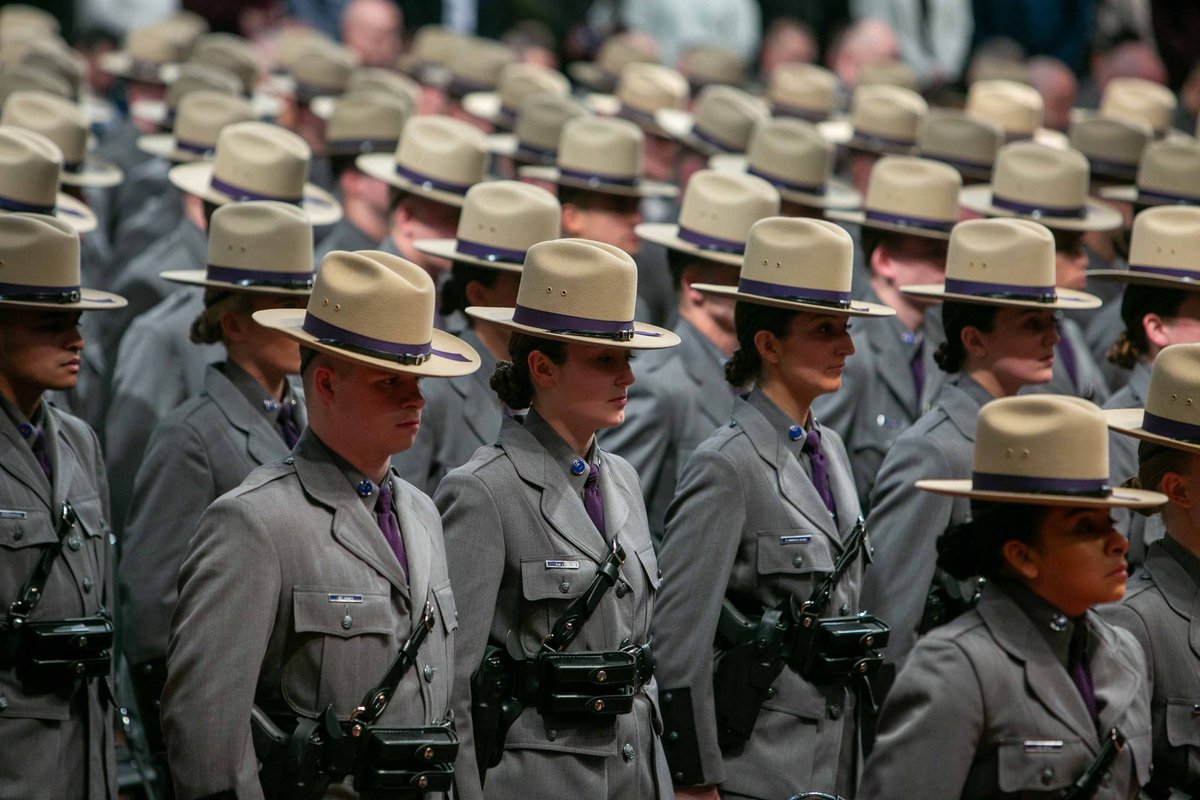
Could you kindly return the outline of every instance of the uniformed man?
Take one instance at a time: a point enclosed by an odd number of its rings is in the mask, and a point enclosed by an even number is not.
[[[379,720],[389,727],[435,725],[447,719],[451,699],[453,636],[457,619],[446,567],[440,520],[431,500],[394,475],[389,466],[390,456],[411,446],[420,426],[422,399],[417,379],[466,375],[479,368],[478,354],[461,340],[433,328],[434,285],[416,264],[379,251],[334,252],[323,260],[307,310],[274,309],[255,312],[254,320],[300,342],[305,351],[302,370],[309,427],[286,460],[255,470],[242,485],[215,502],[202,516],[180,573],[180,594],[172,624],[162,713],[177,797],[262,798],[251,727],[253,705],[287,728],[331,712],[344,723],[369,690],[380,683],[402,644],[421,623],[424,608],[435,617],[430,631]]]

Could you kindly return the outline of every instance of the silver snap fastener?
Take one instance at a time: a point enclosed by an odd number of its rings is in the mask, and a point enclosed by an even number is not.
[[[349,630],[352,626],[352,616],[348,613],[342,618],[341,623],[343,629]]]
[[[1045,767],[1042,772],[1040,778],[1043,785],[1049,785],[1053,782],[1055,773],[1053,768],[1049,767]]]
[[[622,755],[624,760],[628,763],[633,761],[635,756],[635,750],[632,744],[626,743],[622,749]]]
[[[801,555],[797,555],[793,557],[792,562],[793,567],[799,567],[803,564],[803,559]]]
[[[94,581],[89,577],[85,577],[82,582],[82,588],[85,593],[90,593],[94,585]]]
[[[67,538],[67,545],[70,550],[75,551],[79,551],[81,547],[81,543],[78,537],[72,536]]]
[[[570,582],[565,579],[560,582],[559,587],[559,591],[562,593],[567,593],[570,588]]]
[[[433,681],[436,670],[432,665],[426,665],[423,670],[423,674],[426,681],[430,683]]]

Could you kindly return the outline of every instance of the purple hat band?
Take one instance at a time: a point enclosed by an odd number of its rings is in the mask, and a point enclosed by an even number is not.
[[[992,205],[1019,214],[1040,218],[1063,219],[1085,219],[1087,212],[1086,205],[1071,207],[1053,207],[1037,205],[998,196],[993,190],[992,197]]]
[[[310,313],[306,313],[302,328],[307,333],[317,338],[320,343],[369,356],[410,366],[423,364],[434,356],[460,362],[467,362],[471,360],[462,355],[433,349],[431,341],[420,344],[405,344],[375,338],[356,333],[320,319]]]
[[[795,182],[770,174],[751,166],[747,169],[749,174],[762,178],[775,186],[788,190],[813,195],[822,196],[826,195],[826,186],[822,184],[807,184]]]
[[[851,303],[851,293],[792,286],[744,278],[739,279],[738,292],[774,299],[806,303],[834,308],[848,308]]]
[[[358,138],[354,139],[342,139],[326,141],[327,151],[338,153],[369,153],[385,151],[394,151],[398,142],[396,138],[385,139]]]
[[[311,289],[315,275],[312,271],[294,272],[281,272],[222,267],[209,264],[206,270],[206,279],[241,286],[264,286],[294,289]]]
[[[518,140],[517,145],[518,152],[528,153],[539,157],[546,160],[553,160],[556,155],[557,151],[554,147],[547,148],[534,145]]]
[[[56,209],[56,205],[45,205],[28,203],[5,197],[0,196],[0,210],[15,212],[23,212],[47,215],[53,215]]]
[[[1177,194],[1137,187],[1137,194],[1139,198],[1144,197],[1154,200],[1159,200],[1174,203],[1193,205],[1200,204],[1200,196],[1190,196]]]
[[[1111,493],[1111,489],[1107,484],[1107,478],[1093,479],[1050,478],[976,472],[972,473],[972,490],[979,491],[1057,495],[1071,495],[1085,497],[1108,497]]]
[[[434,189],[464,196],[470,188],[470,184],[459,184],[434,178],[396,163],[394,172],[427,190]]]
[[[237,201],[251,201],[264,200],[277,201],[299,206],[303,204],[303,197],[285,197],[266,194],[242,187],[219,178],[215,174],[211,177],[210,184],[212,189],[222,192]]]
[[[589,172],[560,166],[559,171],[561,177],[584,182],[593,186],[601,186],[607,184],[635,188],[640,182],[640,177],[636,176],[630,177],[620,177]]]
[[[45,286],[4,283],[0,282],[0,300],[32,302],[54,302],[64,304],[80,302],[81,297],[81,289],[79,285],[63,287],[49,287]],[[98,302],[114,302],[106,299]]]
[[[626,105],[628,104],[622,103],[617,112],[617,116],[633,121],[644,126],[649,125],[653,125],[657,127],[656,117],[651,113]]]
[[[941,155],[925,151],[921,153],[922,157],[937,161],[953,167],[956,169],[965,169],[985,171],[990,174],[995,163],[976,162],[975,161]]]
[[[1014,285],[984,282],[947,277],[944,284],[944,292],[982,297],[1049,303],[1055,303],[1058,299],[1056,287],[1052,285],[1048,286]]]
[[[634,321],[611,321],[539,310],[518,304],[514,309],[513,322],[525,326],[543,329],[550,333],[575,335],[623,341],[631,341],[635,335],[658,337],[662,335],[654,332],[636,330]]]
[[[456,250],[458,254],[469,256],[491,262],[523,264],[526,255],[526,250],[507,249],[488,244],[474,242],[460,238],[456,240]]]
[[[733,152],[735,148],[732,146],[718,139],[713,135],[707,132],[697,124],[693,123],[691,133],[698,139],[725,152]]]
[[[774,114],[778,116],[795,118],[815,123],[827,120],[829,116],[828,112],[814,109],[807,109],[789,105],[782,103],[774,103],[772,109]]]
[[[1149,433],[1191,443],[1200,442],[1200,425],[1191,424],[1159,416],[1145,410],[1143,416],[1142,429]]]
[[[864,212],[864,218],[870,221],[906,227],[911,227],[949,233],[956,222],[939,220],[867,209]]]
[[[1114,160],[1088,156],[1089,165],[1093,172],[1109,174],[1117,174],[1124,177],[1131,177],[1135,176],[1138,168],[1138,163],[1123,162]]]
[[[867,146],[880,147],[884,146],[891,147],[902,147],[909,148],[915,145],[914,140],[902,139],[898,139],[865,132],[855,129],[853,137],[852,144],[859,147]]]
[[[712,250],[739,255],[745,254],[745,242],[729,240],[704,234],[691,230],[680,225],[678,231],[678,238],[702,249]]]
[[[215,144],[208,144],[192,142],[176,137],[174,141],[177,149],[183,151],[202,155],[215,152]]]
[[[1151,274],[1193,281],[1200,281],[1200,271],[1194,270],[1130,264],[1129,269],[1131,273]]]

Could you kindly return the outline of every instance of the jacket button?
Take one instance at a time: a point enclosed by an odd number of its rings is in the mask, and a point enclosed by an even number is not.
[[[0,710],[5,710],[8,706],[8,701],[6,697],[0,696]]]
[[[635,755],[635,750],[632,744],[626,743],[622,749],[622,756],[625,762],[633,762]]]
[[[621,581],[617,585],[615,589],[615,593],[618,598],[622,598],[631,592],[631,588],[625,582]]]
[[[66,541],[68,548],[72,551],[79,551],[81,546],[81,542],[77,536],[69,536]]]
[[[348,613],[341,619],[341,625],[344,629],[349,630],[352,626],[352,616]]]
[[[673,773],[673,779],[677,782],[682,782],[683,778],[683,773],[680,771],[676,771],[678,772]]]
[[[1101,778],[1101,786],[1104,788],[1108,788],[1112,785],[1113,776],[1111,771],[1106,771]]]
[[[84,592],[89,593],[92,589],[94,585],[93,580],[89,577],[85,577],[82,582],[82,587]]]
[[[550,741],[555,741],[557,737],[557,729],[551,729],[547,731],[547,739]]]
[[[284,458],[284,463],[288,465],[290,465],[294,464],[294,457],[288,457]]]
[[[772,687],[768,687],[766,694],[768,698],[773,697],[777,694],[775,687],[771,686]]]
[[[803,565],[803,558],[799,555],[795,555],[792,560],[792,566],[797,568]]]
[[[843,603],[840,608],[840,614],[844,616],[849,613],[849,607],[848,603]]]
[[[559,585],[559,589],[561,593],[567,593],[570,588],[570,580],[563,579]]]
[[[19,541],[23,539],[24,533],[22,530],[18,529],[13,532],[13,541]]]
[[[661,699],[664,704],[670,704],[673,699],[672,693],[668,691],[669,692],[664,692]]]
[[[425,680],[430,683],[433,681],[436,670],[432,665],[428,665],[424,667],[423,673]]]
[[[828,715],[831,720],[837,720],[841,717],[842,713],[842,709],[838,706],[830,705],[827,710]]]
[[[1042,772],[1040,777],[1041,781],[1044,785],[1049,785],[1053,782],[1055,773],[1053,767],[1046,767]]]
[[[668,738],[670,741],[675,742],[680,739],[680,735],[678,731],[669,731]]]

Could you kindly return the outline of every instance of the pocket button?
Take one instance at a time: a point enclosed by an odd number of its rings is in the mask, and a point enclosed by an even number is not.
[[[341,619],[341,625],[343,629],[347,630],[351,629],[352,625],[352,616],[348,613]]]
[[[1049,785],[1053,782],[1055,774],[1053,767],[1047,767],[1043,769],[1040,778],[1043,785]]]

